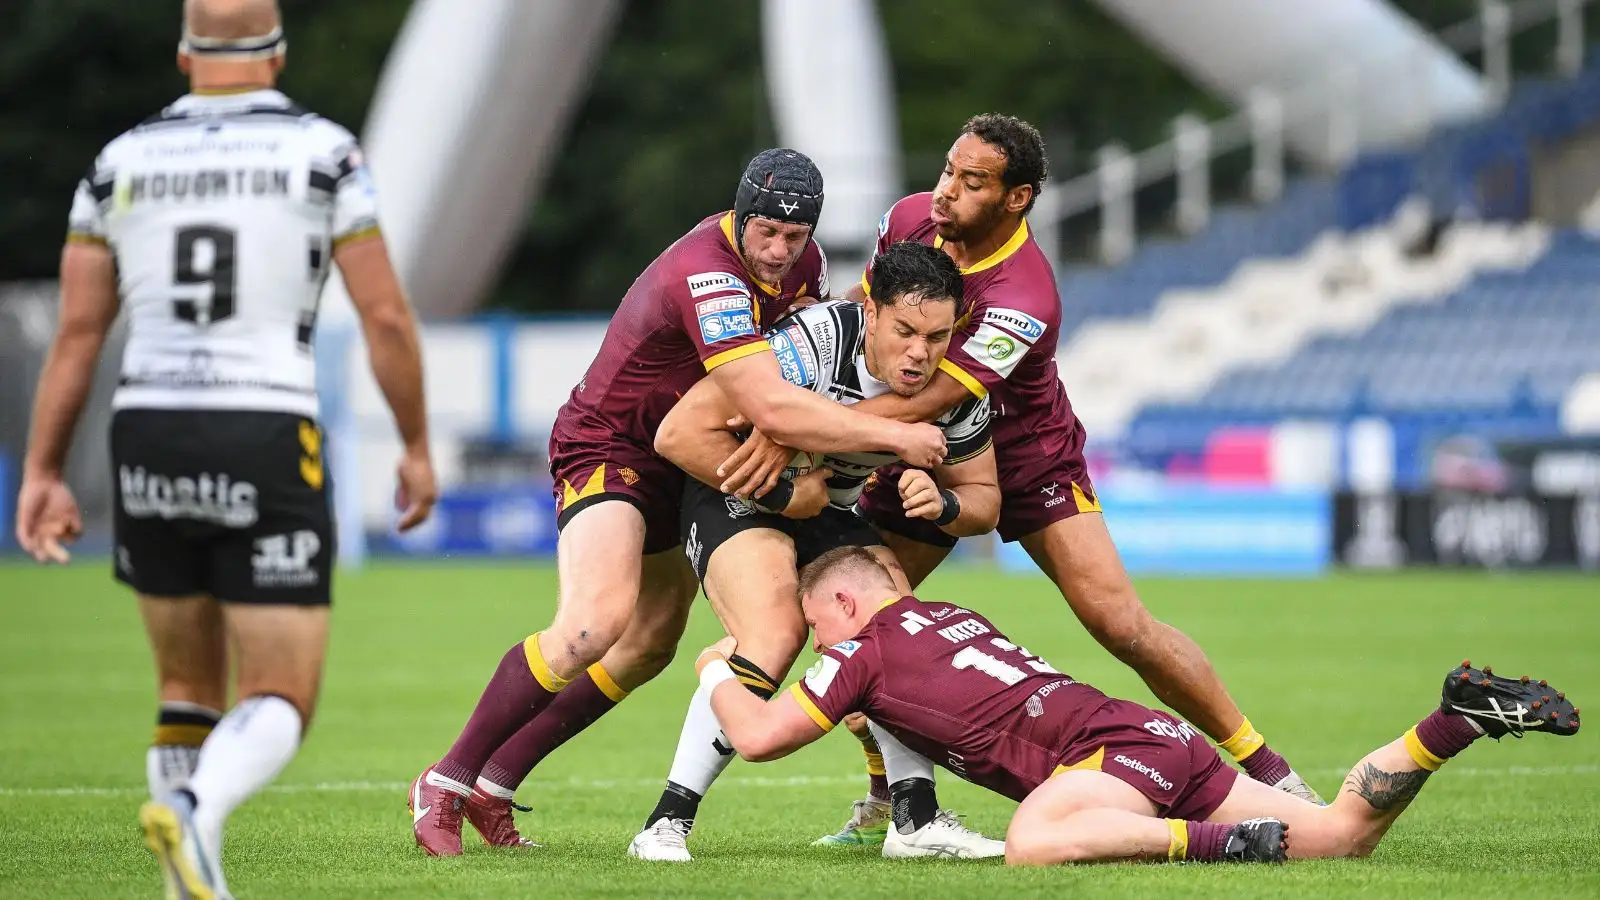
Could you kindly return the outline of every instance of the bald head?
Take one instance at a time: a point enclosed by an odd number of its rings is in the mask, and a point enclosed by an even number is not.
[[[237,39],[265,35],[280,25],[280,16],[276,0],[185,0],[185,26],[188,33],[197,37],[216,39]]]

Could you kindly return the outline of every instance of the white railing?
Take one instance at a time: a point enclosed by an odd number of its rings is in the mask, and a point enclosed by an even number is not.
[[[1203,229],[1210,218],[1212,163],[1219,157],[1248,147],[1251,151],[1249,194],[1256,203],[1271,202],[1281,194],[1285,181],[1285,133],[1288,126],[1325,121],[1326,158],[1336,170],[1366,148],[1358,127],[1357,107],[1362,92],[1384,86],[1373,81],[1376,75],[1390,75],[1401,60],[1391,59],[1360,67],[1337,68],[1282,94],[1262,87],[1252,92],[1244,110],[1210,123],[1189,112],[1174,119],[1172,139],[1135,154],[1116,142],[1097,151],[1096,169],[1043,191],[1030,219],[1053,256],[1061,222],[1097,210],[1101,217],[1096,251],[1101,262],[1113,266],[1129,258],[1139,239],[1134,197],[1139,189],[1170,178],[1176,178],[1175,224],[1180,233],[1193,234]],[[1481,70],[1493,108],[1508,98],[1512,76],[1512,39],[1525,30],[1554,20],[1557,24],[1556,64],[1560,73],[1571,78],[1582,69],[1585,50],[1583,8],[1595,0],[1482,0],[1480,14],[1434,35],[1437,41],[1458,55],[1481,53]],[[1411,78],[1419,138],[1432,129],[1436,113],[1426,77]],[[1417,57],[1417,71],[1424,71],[1428,60]]]

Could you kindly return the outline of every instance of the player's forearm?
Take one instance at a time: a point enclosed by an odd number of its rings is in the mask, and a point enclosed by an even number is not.
[[[396,312],[380,317],[369,317],[362,324],[369,351],[371,369],[393,415],[401,438],[408,451],[426,451],[428,436],[420,341],[409,308],[402,303]]]
[[[778,444],[817,453],[835,453],[869,451],[894,451],[900,443],[902,423],[862,412],[801,388],[786,384],[783,390],[775,392],[761,403],[756,415],[745,414],[755,426]]]
[[[96,363],[104,340],[104,332],[64,332],[55,339],[44,365],[36,392],[29,435],[29,444],[24,463],[24,474],[51,476],[60,475],[74,430],[93,381]]]
[[[711,704],[724,733],[737,753],[746,761],[763,762],[781,758],[790,754],[794,748],[785,747],[778,741],[775,731],[767,722],[768,702],[757,696],[736,681],[726,681],[714,687],[711,693]]]
[[[953,521],[940,527],[945,533],[957,537],[970,537],[989,533],[997,526],[1000,510],[1000,492],[996,484],[967,483],[948,488],[960,504],[960,513]]]
[[[942,371],[936,371],[927,387],[913,396],[907,397],[890,392],[864,400],[854,406],[857,410],[901,422],[931,422],[971,396],[970,392],[956,380]]]
[[[665,421],[657,434],[654,446],[657,452],[691,477],[711,487],[719,489],[724,479],[717,474],[718,466],[738,449],[740,443],[731,433],[723,429],[670,427]]]

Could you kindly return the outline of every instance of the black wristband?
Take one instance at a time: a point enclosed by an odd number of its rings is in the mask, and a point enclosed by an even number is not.
[[[960,516],[961,510],[960,501],[953,491],[946,489],[941,489],[940,494],[943,504],[942,512],[934,521],[936,525],[944,526],[953,522]]]
[[[772,514],[781,514],[792,501],[794,493],[794,486],[792,481],[785,479],[780,479],[772,489],[759,496],[752,496],[752,502],[757,508],[764,512]]]

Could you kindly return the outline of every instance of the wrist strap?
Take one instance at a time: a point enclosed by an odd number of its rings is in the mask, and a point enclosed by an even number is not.
[[[944,526],[953,522],[961,515],[961,507],[959,499],[954,492],[948,489],[940,489],[940,495],[944,506],[939,516],[934,520],[937,525]]]
[[[761,495],[752,497],[753,504],[762,511],[772,514],[781,514],[787,507],[793,499],[795,489],[792,481],[785,479],[780,479],[772,489]]]

